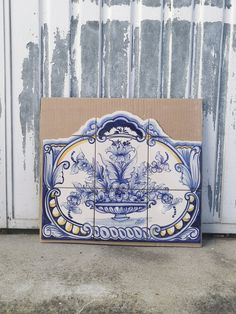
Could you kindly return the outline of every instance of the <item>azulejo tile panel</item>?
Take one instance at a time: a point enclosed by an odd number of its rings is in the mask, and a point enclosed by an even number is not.
[[[148,201],[149,206],[148,211],[148,230],[150,230],[150,241],[172,241],[198,242],[201,240],[200,225],[200,193],[196,191],[195,192],[180,190],[149,190]]]
[[[168,137],[160,127],[157,122],[151,119],[143,120],[128,112],[115,112],[100,118],[94,118],[90,120],[71,139],[45,140],[43,144],[42,232],[42,239],[53,240],[87,240],[168,243],[201,242],[200,220],[200,165],[201,143],[197,142],[183,142],[174,140]]]

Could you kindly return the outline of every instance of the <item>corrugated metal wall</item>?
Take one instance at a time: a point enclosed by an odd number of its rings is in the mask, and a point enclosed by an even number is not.
[[[39,143],[38,138],[39,116],[39,100],[41,96],[66,97],[106,97],[203,98],[204,102],[203,211],[203,231],[236,233],[236,195],[234,191],[236,184],[236,97],[236,4],[229,0],[60,0],[1,0],[0,7],[0,158],[0,227],[19,228],[35,228],[38,224],[39,174]]]

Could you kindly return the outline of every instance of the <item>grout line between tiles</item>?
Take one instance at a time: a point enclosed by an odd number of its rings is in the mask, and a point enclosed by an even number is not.
[[[189,189],[172,189],[170,187],[168,191],[180,191],[191,192],[191,190]],[[146,188],[147,189],[129,189],[127,190],[138,191],[152,191],[157,189],[150,189]],[[98,188],[93,186],[91,187],[85,188],[83,189],[88,189],[88,190],[92,189],[97,190],[105,190],[102,188]],[[64,187],[58,187],[58,189],[75,189],[75,187],[71,186],[72,187],[66,186],[68,187],[62,186]],[[192,192],[200,192],[203,190],[201,189],[198,189],[195,191]],[[158,189],[158,190],[162,191],[165,191],[165,189]],[[112,190],[118,190],[113,188],[114,189],[109,189]]]
[[[96,208],[95,210],[96,204],[96,178],[97,162],[97,130],[98,132],[97,123],[98,119],[96,116],[95,121],[95,156],[94,160],[95,164],[94,173],[94,207],[93,224],[93,238],[94,236],[95,228],[96,216],[95,218],[96,214]]]
[[[149,221],[149,208],[148,204],[149,198],[149,160],[150,148],[147,142],[147,148],[148,146],[147,153],[147,214],[146,212],[147,218],[146,217],[147,221],[147,229],[148,231]],[[149,132],[150,124],[150,119],[148,119],[148,130]]]

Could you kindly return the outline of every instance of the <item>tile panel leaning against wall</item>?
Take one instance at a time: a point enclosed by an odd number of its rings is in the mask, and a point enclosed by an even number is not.
[[[5,67],[6,86],[1,86],[1,124],[4,131],[6,121],[6,134],[1,133],[1,155],[0,164],[1,182],[7,182],[7,191],[1,193],[0,222],[3,227],[8,224],[9,228],[36,228],[38,224],[39,172],[39,143],[38,138],[39,100],[41,96],[58,97],[68,96],[75,97],[88,97],[203,98],[204,104],[204,118],[203,173],[203,231],[212,232],[235,232],[236,215],[234,194],[231,187],[235,185],[233,161],[231,157],[236,144],[234,140],[235,94],[234,83],[236,3],[229,0],[90,0],[43,0],[39,2],[35,0],[11,1],[4,0],[0,10],[0,15],[4,17],[4,34],[0,34],[4,39],[4,49],[1,53],[0,61]],[[5,162],[7,162],[7,174],[5,174]],[[6,220],[6,202],[8,219]]]

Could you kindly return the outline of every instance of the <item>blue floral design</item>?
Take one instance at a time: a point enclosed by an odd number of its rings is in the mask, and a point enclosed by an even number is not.
[[[95,208],[99,208],[99,212],[108,212],[116,213],[120,220],[123,213],[122,219],[126,219],[124,215],[128,212],[144,211],[148,206],[149,199],[153,205],[158,199],[162,202],[166,211],[168,205],[168,210],[174,206],[175,202],[173,195],[169,193],[169,189],[163,185],[158,185],[150,180],[149,184],[152,191],[148,199],[148,193],[146,189],[148,166],[145,161],[134,167],[137,151],[131,144],[131,140],[111,139],[111,145],[105,150],[109,157],[105,159],[100,155],[102,163],[97,162],[94,170],[94,165],[89,163],[82,151],[75,157],[75,151],[71,155],[71,159],[73,163],[71,169],[71,174],[77,174],[80,170],[88,174],[88,182],[95,178],[91,175],[95,172],[97,187],[95,198],[93,193],[86,192],[88,188],[75,183],[76,188],[81,197],[77,200],[69,198],[67,207],[69,211],[77,210],[79,201],[83,202],[89,206],[95,202]],[[164,158],[158,151],[154,160],[149,166],[151,174],[164,171],[170,171],[168,161],[169,158],[168,153]],[[85,198],[85,193],[87,193]]]
[[[68,202],[64,203],[63,202],[63,206],[68,210],[68,216],[72,219],[71,212],[76,213],[81,213],[81,208],[80,210],[79,206],[81,203],[82,195],[80,193],[76,192],[72,192],[67,196],[66,201]]]
[[[111,154],[109,158],[113,161],[118,163],[123,164],[132,158],[130,153],[135,151],[135,149],[131,146],[130,141],[126,140],[128,141],[114,140],[116,141],[112,141],[112,145],[106,149],[106,152]]]
[[[149,166],[149,168],[151,173],[160,173],[164,171],[166,171],[170,172],[172,170],[170,170],[168,162],[169,156],[167,152],[165,152],[166,156],[167,157],[163,157],[159,151],[156,154],[154,162],[153,160]]]
[[[147,178],[146,180],[147,173],[148,167],[147,169],[147,164],[144,162],[143,161],[140,165],[135,168],[131,174],[130,180],[129,183],[130,189],[144,189],[147,183]]]
[[[86,158],[83,152],[80,152],[75,158],[75,151],[73,151],[71,155],[71,159],[73,162],[72,166],[71,167],[71,174],[76,174],[80,171],[84,171],[88,173],[90,175],[92,175],[94,170],[94,166],[91,164],[89,162]]]
[[[169,188],[168,187],[158,186],[157,187],[155,183],[152,183],[151,186],[153,189],[149,191],[149,195],[150,205],[156,204],[158,199],[159,200],[162,202],[163,206],[162,212],[164,213],[172,209],[174,210],[173,219],[176,214],[176,205],[181,202],[182,202],[182,198],[175,198],[172,196],[174,195],[169,192]]]
[[[119,202],[123,201],[127,201],[129,197],[128,188],[128,184],[126,183],[121,183],[115,182],[112,184],[112,188],[108,194],[110,201],[115,201]]]
[[[161,193],[161,200],[164,205],[162,211],[164,213],[172,209],[174,210],[174,212],[172,216],[172,218],[174,218],[176,214],[176,205],[182,202],[182,198],[174,198],[172,194],[170,193]]]
[[[87,207],[93,208],[94,198],[94,192],[93,188],[90,188],[86,186],[85,187],[78,183],[74,183],[75,191],[69,192],[71,193],[67,196],[65,204],[64,202],[62,206],[68,210],[68,215],[71,219],[71,212],[77,214],[83,213],[82,212],[81,207],[80,209],[81,204],[85,203]]]
[[[124,141],[118,140],[111,140],[112,143],[106,150],[109,156],[108,159],[105,159],[100,155],[103,164],[97,162],[95,175],[97,183],[97,187],[107,190],[112,189],[121,189],[125,186],[127,190],[135,187],[133,180],[134,176],[140,171],[138,168],[132,172],[135,158],[136,154],[136,151],[129,141],[125,140]],[[135,181],[136,185],[142,182],[138,182],[138,176]],[[141,186],[136,187],[140,188]]]

